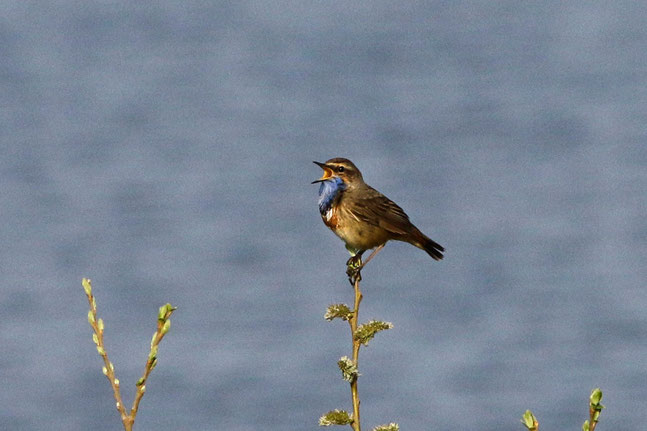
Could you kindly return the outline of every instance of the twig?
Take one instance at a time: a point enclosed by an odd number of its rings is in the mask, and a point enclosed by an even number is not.
[[[594,431],[599,421],[600,413],[605,407],[601,404],[602,396],[602,392],[600,388],[596,388],[592,392],[590,396],[589,411],[590,417],[586,420],[582,426],[582,431]],[[539,424],[537,420],[530,410],[527,410],[522,417],[521,422],[530,431],[539,431]]]
[[[98,353],[102,357],[104,364],[102,371],[109,381],[111,385],[116,403],[116,407],[120,415],[125,431],[132,431],[139,404],[145,392],[145,383],[150,373],[156,365],[158,346],[165,334],[169,331],[171,322],[170,317],[173,312],[176,308],[168,304],[159,308],[157,328],[151,341],[151,348],[142,377],[136,382],[136,395],[130,413],[126,412],[120,392],[120,382],[115,376],[113,364],[109,360],[103,341],[104,325],[103,320],[97,317],[97,312],[96,301],[92,293],[91,280],[84,278],[82,282],[90,307],[88,314],[88,320],[93,330],[93,337]]]
[[[358,277],[356,277],[354,285],[354,306],[352,315],[348,320],[350,325],[353,348],[352,360],[355,367],[359,367],[358,361],[359,351],[361,345],[360,341],[356,339],[355,334],[357,330],[358,324],[359,307],[363,296],[359,286],[361,277],[359,277],[359,271],[368,261],[363,263],[358,270]],[[354,431],[361,431],[360,418],[360,403],[358,391],[358,380],[356,375],[355,378],[350,382],[353,408],[353,420],[351,424]],[[374,251],[370,257],[372,257],[375,253]]]
[[[595,388],[592,392],[590,396],[590,402],[589,407],[590,419],[584,423],[588,422],[588,431],[594,431],[599,421],[600,414],[605,405],[601,405],[602,396],[602,392],[600,388]]]
[[[359,367],[358,359],[359,357],[359,352],[362,341],[356,337],[358,327],[359,309],[360,304],[363,298],[360,288],[361,275],[360,272],[369,262],[384,247],[384,243],[373,250],[373,251],[366,260],[361,263],[357,269],[357,275],[354,281],[354,305],[352,314],[348,320],[350,326],[353,348],[352,361],[357,370]],[[360,402],[358,390],[358,380],[357,374],[350,384],[353,409],[353,420],[351,424],[354,431],[361,431],[360,416]]]
[[[367,265],[369,261],[375,257],[379,252],[380,251],[384,248],[385,244],[382,244],[374,249],[373,251],[365,261],[359,266],[358,271],[358,272],[361,271],[362,268]]]
[[[363,296],[360,289],[361,270],[384,246],[380,246],[374,250],[366,261],[362,263],[361,259],[349,259],[347,273],[354,289],[354,305],[352,309],[345,304],[334,304],[329,306],[324,316],[325,319],[331,321],[338,318],[349,322],[352,342],[352,359],[345,356],[338,361],[338,365],[342,373],[342,378],[350,383],[353,409],[351,414],[344,410],[334,409],[323,415],[319,420],[319,426],[342,425],[350,425],[354,431],[361,431],[360,416],[360,402],[358,390],[358,376],[360,375],[358,370],[359,352],[361,345],[368,345],[369,341],[379,332],[394,327],[390,322],[372,320],[363,324],[358,324],[359,318],[359,309]],[[395,423],[375,427],[373,431],[398,431],[400,427]]]

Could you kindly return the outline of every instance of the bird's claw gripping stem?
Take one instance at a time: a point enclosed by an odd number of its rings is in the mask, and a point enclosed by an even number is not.
[[[358,256],[352,256],[347,262],[347,269],[346,273],[348,276],[349,282],[353,287],[356,281],[361,281],[361,269],[363,265],[362,263],[361,256],[357,255]]]

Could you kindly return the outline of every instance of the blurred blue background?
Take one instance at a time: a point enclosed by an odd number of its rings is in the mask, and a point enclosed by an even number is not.
[[[327,304],[353,299],[344,271],[347,255],[342,243],[321,222],[317,208],[317,186],[309,184],[322,173],[311,161],[345,156],[358,164],[367,182],[400,204],[419,228],[448,249],[440,264],[406,243],[390,243],[364,271],[362,320],[377,318],[393,322],[396,328],[381,334],[360,354],[362,417],[365,429],[395,420],[405,430],[521,430],[520,415],[530,407],[545,429],[579,429],[587,414],[590,389],[603,387],[606,406],[599,429],[640,430],[647,377],[646,247],[647,129],[647,7],[639,2],[384,1],[86,2],[66,0],[57,2],[4,1],[0,7],[1,267],[0,324],[0,429],[116,430],[121,425],[91,337],[81,277],[91,277],[106,330],[106,343],[129,406],[145,362],[158,307],[167,301],[179,307],[134,425],[138,429],[316,430],[319,415],[333,408],[350,408],[349,393],[335,362],[351,352],[347,324],[322,319]]]

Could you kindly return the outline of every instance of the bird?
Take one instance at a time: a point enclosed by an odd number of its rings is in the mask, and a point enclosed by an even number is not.
[[[349,269],[348,274],[351,278],[351,267],[361,265],[361,256],[367,250],[375,248],[380,249],[390,240],[406,242],[426,252],[436,261],[443,259],[444,247],[423,234],[411,221],[402,208],[374,188],[365,183],[361,172],[349,159],[336,157],[328,160],[324,163],[313,161],[324,170],[322,177],[312,182],[312,184],[320,183],[318,204],[321,217],[325,225],[333,231],[344,243],[351,256],[347,263]]]

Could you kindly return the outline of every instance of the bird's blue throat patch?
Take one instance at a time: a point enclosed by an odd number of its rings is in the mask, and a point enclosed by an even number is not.
[[[319,201],[318,203],[321,214],[325,214],[331,207],[333,203],[339,192],[343,191],[346,187],[345,183],[338,177],[334,177],[329,180],[324,181],[320,183],[319,196]]]

